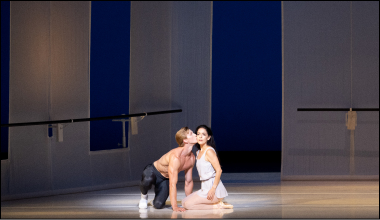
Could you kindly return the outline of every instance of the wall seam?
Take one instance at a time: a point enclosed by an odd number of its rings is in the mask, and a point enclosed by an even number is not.
[[[284,105],[284,3],[285,2],[281,1],[281,20],[282,26],[281,24],[282,34],[282,128],[281,137],[282,135],[281,142],[281,180],[283,177],[283,172],[284,154],[284,110],[285,112]]]
[[[92,116],[91,115],[91,105],[90,101],[91,95],[91,79],[90,74],[91,68],[90,70],[91,62],[91,21],[92,13],[91,9],[92,3],[90,0],[89,5],[89,36],[88,61],[88,105],[88,117]],[[90,139],[91,131],[91,122],[88,122],[88,148],[90,165],[91,179],[91,185],[94,185],[94,179],[92,162],[91,147],[91,137]]]
[[[209,113],[209,126],[212,127],[212,92],[212,45],[213,27],[213,2],[212,0],[210,6],[211,4],[210,12],[211,16],[210,17],[210,89],[209,104],[210,108]]]
[[[12,123],[10,122],[11,110],[11,104],[10,106],[11,98],[11,80],[11,67],[12,69],[11,63],[11,59],[12,59],[11,55],[12,29],[12,9],[11,11],[12,5],[12,1],[10,1],[10,34],[9,39],[10,43],[9,54],[9,89],[8,114],[8,123]],[[8,162],[9,160],[8,166],[8,170],[9,174],[8,183],[7,190],[8,188],[8,194],[11,194],[11,181],[13,178],[12,171],[11,173],[12,167],[11,153],[10,140],[10,136],[11,130],[8,126]]]
[[[51,46],[52,42],[51,29],[51,13],[52,3],[53,2],[49,1],[49,57],[48,64],[49,62],[48,81],[48,104],[47,102],[48,108],[48,112],[49,122],[51,119],[51,109],[52,111],[51,104],[52,103],[51,96],[52,91],[51,88],[52,75],[51,60],[52,53]],[[48,154],[49,159],[50,171],[50,179],[49,177],[50,182],[50,186],[51,190],[54,190],[53,174],[52,147],[52,138],[47,135],[48,141],[48,148],[49,156]],[[47,128],[49,132],[49,125],[47,125]],[[57,132],[58,134],[58,129]]]

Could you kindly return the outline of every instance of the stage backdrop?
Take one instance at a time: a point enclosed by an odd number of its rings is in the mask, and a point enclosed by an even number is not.
[[[345,119],[346,112],[299,112],[296,108],[379,108],[379,2],[286,2],[282,2],[283,84],[282,160],[282,179],[379,179],[379,112],[357,112],[357,125],[353,135],[354,141],[350,141],[351,131],[347,129]]]
[[[174,135],[181,127],[186,125],[193,128],[200,124],[211,124],[211,52],[212,2],[131,2],[130,101],[130,113],[148,112],[172,109],[183,109],[182,113],[167,115],[148,116],[138,123],[138,134],[129,136],[128,149],[90,152],[90,122],[67,124],[63,129],[63,142],[58,142],[56,128],[53,129],[53,137],[48,137],[47,125],[9,128],[9,159],[2,161],[1,178],[1,199],[23,198],[125,186],[138,185],[143,167],[160,158],[162,154],[177,146]],[[90,117],[90,58],[91,2],[11,2],[11,22],[9,123],[84,118]],[[199,177],[195,171],[193,177]]]

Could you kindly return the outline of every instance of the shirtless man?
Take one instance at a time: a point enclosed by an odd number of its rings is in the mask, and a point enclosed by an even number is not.
[[[192,171],[195,161],[195,157],[192,151],[193,145],[197,143],[196,135],[187,127],[183,127],[177,132],[175,137],[179,147],[171,150],[152,164],[146,166],[142,174],[142,179],[140,183],[141,199],[138,207],[141,209],[147,208],[148,192],[154,184],[155,186],[155,197],[153,201],[153,206],[158,209],[162,209],[169,195],[173,211],[179,212],[183,212],[186,210],[177,206],[177,190],[176,186],[178,179],[178,174],[181,170],[185,172],[185,188],[184,186],[186,197],[192,193],[193,187]]]

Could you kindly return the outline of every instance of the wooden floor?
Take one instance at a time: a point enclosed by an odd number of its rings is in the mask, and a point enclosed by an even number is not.
[[[36,218],[40,219],[47,218],[79,218],[94,219],[101,218],[106,219],[115,218],[124,219],[157,218],[163,219],[170,218],[230,218],[234,219],[249,218],[269,219],[286,218],[368,218],[379,219],[379,181],[280,181],[280,173],[223,173],[222,180],[229,194],[225,200],[234,205],[234,210],[190,210],[183,213],[174,213],[169,205],[159,210],[152,207],[142,210],[138,208],[140,193],[138,186],[55,196],[1,202],[1,218],[9,219],[14,218],[20,219]],[[181,182],[177,184],[178,192],[178,199],[182,200],[185,196],[183,188],[185,183]],[[194,190],[200,189],[200,182],[195,182]],[[150,200],[154,198],[153,189],[148,194]]]

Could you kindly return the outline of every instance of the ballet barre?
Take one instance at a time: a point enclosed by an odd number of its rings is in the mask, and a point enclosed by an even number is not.
[[[351,109],[349,108],[297,108],[297,111],[350,111]],[[379,108],[352,108],[352,112],[353,111],[379,111]]]
[[[379,111],[379,108],[297,108],[297,111],[346,111],[346,125],[349,131],[350,130],[355,130],[355,126],[357,125],[357,111]]]
[[[75,119],[57,120],[53,121],[49,121],[29,122],[19,123],[1,124],[1,127],[8,127],[27,126],[38,125],[42,125],[49,124],[47,125],[69,123],[80,122],[92,121],[101,120],[118,119],[136,117],[152,115],[166,114],[173,113],[182,112],[182,109],[177,109],[175,110],[170,110],[162,111],[150,112],[138,113],[126,115],[109,116],[103,117],[85,118]]]

